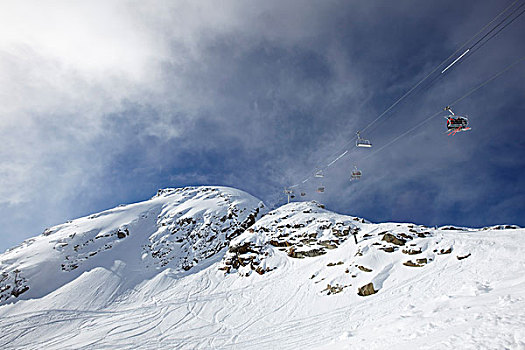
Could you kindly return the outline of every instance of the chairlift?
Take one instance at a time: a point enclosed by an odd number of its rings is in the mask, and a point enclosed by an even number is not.
[[[313,175],[318,178],[323,178],[324,176],[323,171],[321,170],[319,170]]]
[[[290,188],[284,188],[284,192],[287,196],[288,200],[288,203],[290,203],[290,200],[294,198],[295,198],[294,191]]]
[[[325,189],[324,185],[320,185],[322,186],[318,187],[317,192],[320,193],[324,193]]]
[[[465,116],[461,116],[457,115],[453,112],[449,106],[448,106],[443,109],[447,111],[452,115],[446,116],[443,118],[447,119],[447,129],[448,135],[453,135],[457,133],[458,132],[471,130],[471,129],[468,125],[468,120]]]
[[[370,141],[365,139],[361,138],[359,130],[356,134],[357,134],[356,146],[359,147],[364,147],[368,148],[372,147],[372,145]]]
[[[354,170],[351,173],[351,180],[359,180],[361,178],[362,174],[363,173],[359,170],[358,170],[357,166],[354,166]]]

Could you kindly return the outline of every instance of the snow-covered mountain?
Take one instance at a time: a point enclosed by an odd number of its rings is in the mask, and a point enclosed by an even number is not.
[[[156,196],[147,201],[119,207],[68,222],[45,230],[42,235],[25,241],[0,256],[0,304],[16,300],[41,297],[63,286],[95,268],[112,269],[117,263],[126,277],[133,277],[130,282],[135,283],[156,274],[159,269],[168,265],[176,272],[189,270],[201,261],[208,259],[227,247],[230,240],[241,233],[266,211],[264,204],[259,200],[244,192],[230,188],[220,187],[193,187],[159,190]]]
[[[316,202],[291,203],[269,212],[261,201],[242,191],[220,186],[162,190],[148,201],[119,207],[48,229],[44,233],[1,255],[0,348],[41,349],[83,348],[87,349],[116,348],[250,349],[333,348],[366,349],[525,348],[525,244],[522,239],[525,230],[511,225],[472,229],[449,226],[434,228],[405,223],[372,223],[360,218],[332,213]]]

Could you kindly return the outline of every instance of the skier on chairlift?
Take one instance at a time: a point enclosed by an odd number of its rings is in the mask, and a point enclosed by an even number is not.
[[[458,132],[471,130],[471,129],[468,125],[468,120],[466,117],[457,115],[452,111],[450,106],[448,106],[443,109],[448,112],[452,115],[446,116],[445,115],[445,119],[447,119],[447,123],[448,135],[454,135]]]

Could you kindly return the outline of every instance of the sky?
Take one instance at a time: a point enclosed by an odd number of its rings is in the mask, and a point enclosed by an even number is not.
[[[455,113],[468,115],[473,130],[447,137],[443,112],[402,137],[398,137],[525,55],[525,15],[435,80],[428,79],[363,134],[373,143],[372,149],[351,148],[356,131],[361,131],[513,1],[389,0],[353,1],[147,1],[26,1],[0,1],[0,251],[41,233],[47,227],[122,204],[146,200],[160,188],[199,185],[225,185],[245,190],[273,207],[285,203],[283,188],[300,182],[348,148],[349,153],[325,171],[324,179],[313,178],[296,190],[306,192],[305,200],[317,200],[333,211],[367,218],[373,222],[394,221],[413,222],[430,226],[448,224],[477,227],[505,223],[525,226],[525,117],[525,60],[453,106]],[[357,165],[364,175],[360,181],[350,181],[350,171]],[[321,183],[327,188],[324,194],[314,192]]]

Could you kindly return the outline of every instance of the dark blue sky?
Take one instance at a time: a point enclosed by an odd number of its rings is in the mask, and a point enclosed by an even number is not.
[[[301,181],[318,166],[326,165],[347,142],[507,6],[512,1],[414,1],[305,1],[225,2],[219,10],[212,2],[89,3],[46,6],[39,3],[3,6],[0,17],[0,136],[4,142],[0,151],[0,249],[5,249],[43,231],[45,227],[121,204],[148,199],[158,188],[210,184],[238,187],[274,205],[284,203],[283,187]],[[472,131],[447,137],[441,114],[378,153],[372,153],[524,55],[525,16],[521,17],[465,60],[429,85],[424,83],[365,133],[375,146],[371,149],[354,149],[326,172],[324,195],[316,194],[314,179],[304,189],[308,199],[316,199],[335,211],[364,217],[372,221],[408,221],[428,225],[452,224],[476,227],[502,223],[525,225],[525,137],[525,61],[457,104],[453,111],[469,115]],[[361,182],[350,182],[348,174],[356,163],[364,173]]]

